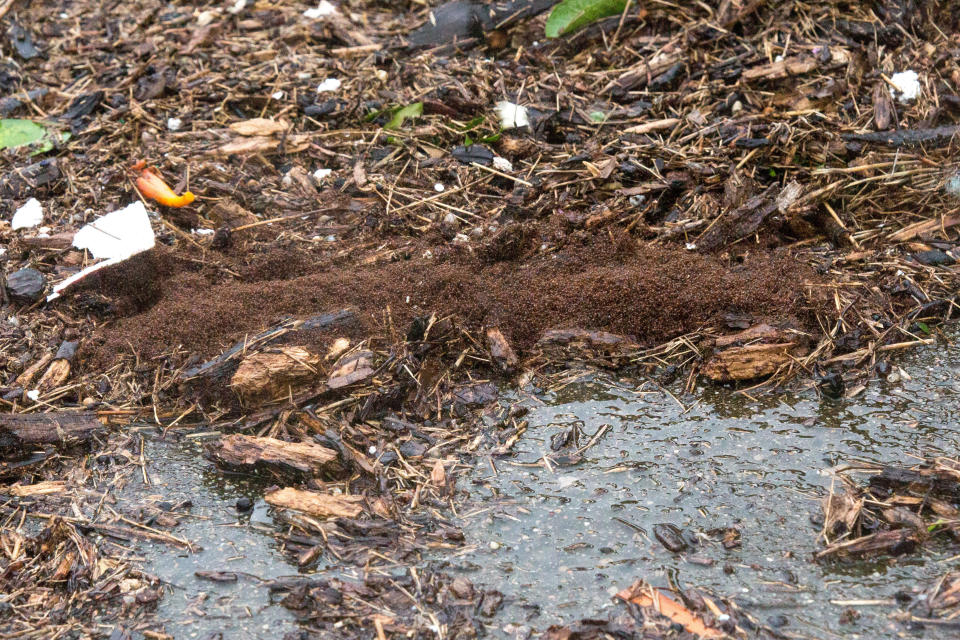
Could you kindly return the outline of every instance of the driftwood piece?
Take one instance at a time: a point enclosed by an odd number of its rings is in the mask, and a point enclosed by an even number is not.
[[[292,509],[318,518],[356,518],[363,513],[363,500],[361,496],[332,495],[292,488],[288,487],[265,494],[265,501],[275,507]]]
[[[266,396],[273,397],[287,394],[290,386],[317,377],[322,360],[321,356],[312,353],[303,347],[293,346],[287,346],[253,354],[243,359],[231,379],[230,385],[242,396],[253,398]]]
[[[252,470],[263,468],[285,472],[301,473],[313,476],[320,475],[329,465],[337,460],[337,452],[316,444],[307,442],[288,442],[272,438],[233,434],[208,445],[205,452],[206,456],[220,466],[243,470]]]
[[[95,433],[105,428],[94,412],[84,412],[76,413],[59,412],[39,414],[0,414],[0,451],[33,445],[48,444],[68,446],[87,441]]]
[[[760,344],[729,348],[715,355],[702,369],[703,374],[714,381],[721,382],[750,380],[765,377],[773,374],[782,366],[791,361],[790,351],[796,344],[792,342],[785,343]]]

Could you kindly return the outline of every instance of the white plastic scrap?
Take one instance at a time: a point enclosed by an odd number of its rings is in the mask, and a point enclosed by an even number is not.
[[[321,0],[317,8],[304,11],[303,15],[309,19],[316,19],[329,16],[336,13],[336,7],[326,0]]]
[[[32,228],[41,224],[43,220],[42,206],[38,200],[34,198],[30,198],[24,205],[17,209],[13,216],[11,223],[11,229],[16,230],[26,228]]]
[[[174,132],[178,131],[182,126],[183,122],[180,118],[172,117],[167,119],[167,127],[169,131]]]
[[[217,232],[213,229],[205,228],[199,228],[197,229],[192,229],[191,233],[194,235],[205,236],[213,235]]]
[[[318,168],[313,174],[314,179],[319,183],[329,176],[333,173],[333,169],[323,168]]]
[[[341,87],[342,83],[339,79],[333,78],[327,78],[320,83],[317,88],[318,93],[328,92],[332,92],[336,91]]]
[[[105,267],[117,264],[137,254],[155,247],[155,238],[146,209],[141,201],[137,201],[122,209],[109,213],[86,225],[75,234],[72,245],[79,249],[87,249],[94,258],[103,260],[84,269],[55,286],[46,301],[55,300],[66,287]]]
[[[898,100],[902,103],[906,103],[916,99],[919,94],[920,90],[919,76],[916,71],[908,70],[907,71],[896,73],[889,79],[896,91],[891,87],[891,95],[896,97],[896,92],[900,94]]]
[[[511,162],[505,158],[499,156],[495,156],[492,162],[493,168],[498,170],[502,172],[513,172],[513,166]]]
[[[26,392],[27,397],[33,402],[37,402],[40,396],[40,393],[38,389],[34,389]]]
[[[495,104],[495,109],[501,121],[503,129],[514,129],[530,125],[527,108],[508,101],[502,101]]]
[[[439,182],[434,184],[434,189],[436,192],[441,193],[446,190],[445,189],[445,185]]]
[[[236,0],[232,6],[228,8],[228,12],[232,14],[237,14],[241,12],[245,8],[247,4],[247,0]]]

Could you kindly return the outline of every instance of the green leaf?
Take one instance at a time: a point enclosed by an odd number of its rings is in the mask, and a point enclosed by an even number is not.
[[[930,334],[930,330],[929,326],[925,323],[923,322],[918,322],[916,323],[919,329],[924,333],[929,335]]]
[[[470,131],[478,126],[484,122],[484,116],[476,116],[464,125],[462,127],[458,127],[459,131],[464,132]]]
[[[590,24],[605,17],[621,14],[625,9],[627,0],[563,0],[560,4],[556,5],[547,20],[544,34],[549,38],[556,38]]]
[[[606,119],[606,114],[601,111],[592,111],[589,115],[592,122],[597,123],[603,123]]]
[[[29,120],[15,119],[4,119],[0,121],[0,149],[13,148],[31,144],[41,141],[47,135],[47,131],[44,127]]]
[[[470,146],[475,143],[474,142],[470,135],[466,134],[464,137],[464,146]]]
[[[31,145],[37,148],[29,155],[35,155],[46,152],[52,149],[56,142],[65,142],[71,137],[69,133],[61,134],[47,129],[43,126],[30,120],[18,119],[1,119],[0,124],[0,149],[16,148]]]
[[[392,130],[400,129],[408,118],[416,118],[423,114],[423,102],[416,102],[397,110],[389,122],[385,125],[385,129]]]

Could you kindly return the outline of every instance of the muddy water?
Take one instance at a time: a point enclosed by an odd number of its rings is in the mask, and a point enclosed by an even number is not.
[[[529,418],[531,426],[512,460],[499,460],[496,473],[486,464],[477,465],[476,513],[465,528],[477,550],[464,558],[472,564],[471,579],[497,586],[513,599],[497,625],[506,635],[602,614],[611,609],[610,594],[642,577],[656,585],[704,586],[733,597],[761,620],[813,637],[890,638],[909,630],[889,618],[895,594],[926,586],[956,564],[955,549],[932,550],[896,561],[825,564],[811,563],[820,527],[810,520],[821,512],[819,502],[830,488],[829,468],[857,459],[893,463],[904,460],[904,453],[957,455],[960,438],[960,353],[958,349],[933,348],[902,359],[899,364],[912,380],[876,383],[856,398],[838,401],[820,400],[812,391],[753,400],[722,390],[701,389],[699,402],[624,381],[589,379],[539,397]],[[549,449],[552,435],[576,426],[584,444],[602,428],[608,429],[577,466],[549,470],[540,462]],[[653,536],[653,526],[666,522],[686,531],[694,543],[710,530],[735,527],[742,533],[742,548],[728,550],[710,539],[679,553],[668,552]],[[862,615],[854,624],[840,624],[843,601],[880,600],[883,604],[853,607]],[[938,637],[936,629],[926,629],[926,637]]]
[[[672,396],[646,383],[587,376],[554,391],[516,394],[504,400],[528,404],[530,427],[510,458],[476,459],[474,476],[457,481],[471,496],[460,512],[470,548],[452,557],[434,557],[432,565],[502,591],[508,600],[490,625],[493,637],[521,637],[526,631],[615,612],[610,594],[642,577],[656,585],[704,586],[731,597],[763,621],[783,626],[783,631],[821,638],[952,637],[949,630],[909,628],[891,618],[894,598],[924,587],[958,563],[954,549],[932,549],[897,560],[822,565],[809,561],[817,546],[819,501],[830,488],[829,468],[855,460],[893,463],[904,460],[904,453],[956,455],[960,441],[960,349],[940,346],[909,354],[897,362],[910,379],[876,382],[853,400],[820,400],[811,390],[754,399],[722,389],[701,389],[696,396]],[[260,497],[263,487],[247,477],[225,475],[211,468],[189,439],[177,444],[152,440],[147,450],[152,486],[139,489],[175,501],[189,496],[195,507],[175,532],[205,547],[201,553],[176,552],[167,547],[141,547],[145,568],[172,584],[158,611],[176,638],[203,638],[218,631],[231,638],[281,637],[296,626],[288,612],[270,602],[259,580],[296,573],[271,533],[274,525]],[[576,426],[582,445],[604,430],[577,465],[547,469],[541,462],[553,435]],[[683,530],[692,546],[672,554],[653,538],[653,526],[666,522]],[[743,546],[728,551],[706,535],[710,529],[739,528]],[[243,572],[235,583],[212,582],[194,576],[197,570]],[[839,622],[847,601],[874,601],[853,606],[861,615],[852,625]],[[235,501],[246,494],[256,502],[252,515],[237,514]]]

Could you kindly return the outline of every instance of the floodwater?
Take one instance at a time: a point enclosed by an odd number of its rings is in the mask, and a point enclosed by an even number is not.
[[[588,375],[550,392],[512,391],[500,401],[529,405],[529,427],[510,457],[473,459],[473,476],[458,478],[457,488],[470,496],[458,510],[469,547],[453,555],[432,557],[430,565],[505,593],[506,603],[489,624],[492,637],[513,638],[553,625],[612,615],[620,606],[610,596],[641,577],[656,586],[707,587],[720,596],[736,597],[741,607],[786,633],[819,638],[953,637],[955,630],[906,625],[893,618],[895,597],[913,596],[959,563],[955,548],[926,547],[914,555],[865,562],[819,563],[810,560],[818,545],[820,502],[830,489],[831,468],[858,460],[892,464],[910,463],[909,455],[957,455],[960,438],[960,349],[942,343],[896,359],[897,381],[876,380],[853,399],[820,399],[812,389],[755,398],[707,386],[687,397],[639,381]],[[165,630],[178,638],[204,638],[217,631],[230,638],[279,637],[296,628],[291,616],[270,598],[258,580],[296,573],[271,533],[276,529],[261,499],[262,485],[221,473],[200,457],[197,444],[151,442],[148,455],[152,485],[142,491],[163,494],[166,500],[193,499],[192,515],[173,531],[205,548],[194,555],[161,546],[142,548],[148,570],[172,584],[158,611],[169,622]],[[556,434],[576,427],[581,447],[601,433],[577,465],[548,468],[541,462]],[[653,526],[668,523],[682,530],[691,547],[673,554],[654,539]],[[733,527],[741,531],[742,547],[727,550],[706,532]],[[195,577],[195,570],[244,572],[235,583],[212,582]],[[237,514],[234,504],[244,494],[256,501],[252,516]],[[841,623],[841,613],[853,607],[861,616],[852,623]]]

